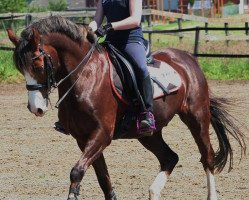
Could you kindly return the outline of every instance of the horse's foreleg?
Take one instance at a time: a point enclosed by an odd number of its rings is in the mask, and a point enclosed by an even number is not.
[[[78,145],[82,152],[83,152],[79,160],[76,164],[72,169],[70,175],[70,180],[71,182],[69,190],[68,200],[76,200],[78,199],[80,184],[81,180],[82,180],[85,173],[89,166],[100,156],[107,145],[105,141],[107,140],[104,138],[102,138],[106,135],[104,133],[103,135],[101,131],[99,131],[95,133],[97,134],[92,134],[88,139],[86,142],[84,142],[77,140]]]
[[[150,200],[158,200],[160,196],[161,191],[164,187],[170,175],[178,161],[178,155],[169,148],[169,147],[164,141],[161,134],[161,131],[157,133],[156,132],[153,136],[140,138],[139,141],[144,147],[150,151],[158,158],[161,168],[161,170],[155,179],[149,190]]]
[[[99,184],[102,190],[105,195],[105,199],[108,200],[116,200],[116,196],[113,190],[112,185],[110,179],[109,172],[108,174],[107,166],[105,162],[105,159],[103,153],[99,156],[99,158],[94,161],[92,165],[93,165],[96,175],[98,179]]]

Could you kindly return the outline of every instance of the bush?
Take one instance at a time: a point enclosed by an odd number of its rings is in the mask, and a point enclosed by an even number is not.
[[[49,7],[48,5],[49,10],[54,11],[65,11],[67,8],[67,4],[66,0],[57,0],[55,1],[49,0]]]
[[[27,11],[27,1],[25,0],[18,0],[18,2],[15,0],[1,0],[0,3],[0,13],[15,12],[23,12]]]

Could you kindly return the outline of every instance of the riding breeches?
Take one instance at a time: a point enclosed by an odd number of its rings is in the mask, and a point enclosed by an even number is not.
[[[119,49],[128,59],[131,63],[136,76],[137,81],[139,82],[145,79],[149,74],[147,66],[146,55],[144,45],[139,42],[134,42],[124,45],[120,46],[115,45],[115,47]]]

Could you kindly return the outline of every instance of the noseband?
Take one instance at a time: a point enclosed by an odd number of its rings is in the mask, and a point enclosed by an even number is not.
[[[27,83],[26,87],[28,91],[40,90],[44,90],[51,91],[51,88],[57,86],[54,75],[54,70],[52,62],[51,56],[45,52],[41,45],[39,45],[39,48],[40,54],[32,58],[32,61],[36,60],[38,58],[43,55],[44,57],[44,69],[47,77],[47,81],[46,84],[40,84],[28,85]]]

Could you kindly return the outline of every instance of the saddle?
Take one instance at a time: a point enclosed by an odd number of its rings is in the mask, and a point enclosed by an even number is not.
[[[107,49],[110,60],[114,64],[114,68],[110,69],[111,73],[110,79],[112,84],[113,90],[118,97],[124,102],[128,104],[131,102],[133,103],[136,102],[141,105],[144,105],[143,100],[139,92],[136,78],[135,73],[133,69],[132,64],[123,54],[110,43],[105,42],[101,44]],[[153,87],[153,98],[156,99],[163,97],[177,91],[181,85],[181,79],[179,75],[171,66],[164,62],[155,59],[151,53],[150,48],[149,42],[146,40],[144,40],[144,45],[146,52],[147,64],[151,79]]]
[[[137,83],[132,65],[130,61],[126,59],[124,55],[110,43],[105,42],[101,44],[107,51],[110,59],[114,66],[110,70],[110,76],[112,88],[117,97],[128,106],[127,111],[119,122],[118,120],[113,140],[114,139],[118,139],[123,137],[128,130],[136,124],[137,116],[138,109],[142,107],[145,108],[143,100],[138,89]],[[145,39],[144,46],[146,51],[147,63],[153,87],[153,98],[158,99],[177,91],[181,85],[182,81],[179,75],[171,66],[164,62],[154,59],[150,51],[149,43]]]

